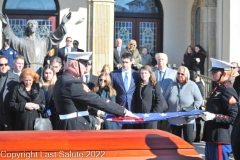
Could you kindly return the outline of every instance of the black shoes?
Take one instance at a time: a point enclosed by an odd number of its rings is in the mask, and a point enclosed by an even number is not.
[[[194,142],[200,142],[200,137],[196,137],[193,141]]]

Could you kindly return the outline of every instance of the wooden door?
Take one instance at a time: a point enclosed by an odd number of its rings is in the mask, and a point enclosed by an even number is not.
[[[126,47],[130,40],[133,39],[137,41],[137,47],[140,51],[141,47],[145,46],[148,48],[148,52],[153,56],[155,53],[160,51],[162,47],[161,45],[162,43],[160,38],[162,33],[159,32],[163,29],[161,29],[160,21],[159,19],[139,18],[115,18],[115,39],[120,38],[122,39],[123,43],[123,47]]]

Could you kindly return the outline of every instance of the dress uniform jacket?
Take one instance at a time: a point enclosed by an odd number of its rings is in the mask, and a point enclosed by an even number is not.
[[[206,107],[206,111],[216,114],[216,118],[210,121],[206,121],[205,124],[203,136],[203,141],[208,142],[219,143],[230,144],[230,137],[232,130],[232,126],[234,122],[236,116],[238,112],[238,104],[237,106],[238,97],[236,92],[229,81],[226,81],[221,84],[217,84],[217,85],[210,96],[207,101]]]
[[[90,90],[79,78],[74,72],[70,70],[66,70],[65,72],[57,81],[54,88],[54,102],[56,106],[57,111],[60,115],[64,115],[76,112],[87,111],[88,107],[88,105],[95,108],[105,111],[105,112],[123,116],[124,114],[124,108],[114,103],[109,100],[101,98],[101,97]],[[60,119],[57,129],[64,130],[88,130],[90,129],[89,120],[89,116],[75,116],[77,117],[66,119]]]

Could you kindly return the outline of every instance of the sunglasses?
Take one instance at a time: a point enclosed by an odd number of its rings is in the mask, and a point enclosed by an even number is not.
[[[0,67],[4,66],[8,66],[8,63],[4,63],[6,64],[0,64]]]
[[[100,82],[104,81],[102,82],[106,83],[106,80],[102,79],[99,79]]]
[[[72,42],[72,40],[66,40],[66,42]]]
[[[178,71],[177,75],[185,76],[184,75],[183,73],[179,73]]]

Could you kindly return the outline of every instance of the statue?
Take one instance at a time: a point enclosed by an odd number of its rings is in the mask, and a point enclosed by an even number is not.
[[[10,47],[17,51],[24,56],[25,60],[25,67],[31,68],[36,72],[41,75],[41,73],[44,61],[44,57],[47,52],[56,46],[61,42],[64,37],[66,33],[66,29],[65,24],[66,23],[70,20],[71,16],[71,12],[67,13],[69,14],[63,16],[61,24],[59,26],[54,33],[50,34],[48,37],[44,38],[39,38],[37,33],[38,27],[38,23],[37,21],[32,19],[27,21],[25,33],[25,37],[24,38],[20,38],[15,35],[11,29],[7,15],[0,13],[0,18],[3,24],[3,28],[2,30],[4,37],[8,43]]]

